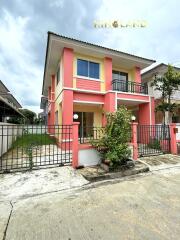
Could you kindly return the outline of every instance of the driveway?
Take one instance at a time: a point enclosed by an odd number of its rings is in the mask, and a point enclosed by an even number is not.
[[[156,171],[156,172],[124,179],[119,182],[115,180],[109,182],[99,183],[95,183],[90,186],[85,186],[79,190],[75,190],[56,192],[24,199],[19,199],[14,202],[12,200],[12,206],[4,202],[0,205],[1,218],[9,223],[2,226],[7,228],[6,234],[4,240],[61,240],[104,239],[102,240],[137,239],[150,240],[154,239],[158,240],[175,239],[179,239],[180,233],[180,168],[175,169]]]

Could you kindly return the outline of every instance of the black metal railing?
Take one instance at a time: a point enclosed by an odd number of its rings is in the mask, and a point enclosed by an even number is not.
[[[138,143],[138,147],[139,157],[143,156],[156,155],[160,154],[169,153],[170,151],[170,135],[169,126],[167,125],[138,125],[137,138]]]
[[[72,126],[70,125],[19,125],[11,125],[0,125],[0,172],[9,172],[13,170],[19,171],[24,170],[39,168],[43,166],[47,166],[54,165],[58,166],[71,163],[72,161]]]
[[[95,141],[99,139],[103,136],[104,130],[104,128],[102,127],[87,127],[81,128],[80,126],[79,131],[79,141],[81,144],[86,143],[91,143],[92,140]]]
[[[143,83],[138,83],[130,81],[126,81],[115,79],[113,79],[112,82],[112,90],[124,92],[128,92],[142,94],[148,94],[148,88],[147,84]]]

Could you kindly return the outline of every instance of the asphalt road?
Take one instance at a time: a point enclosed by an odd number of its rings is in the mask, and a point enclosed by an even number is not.
[[[133,239],[154,240],[179,239],[180,233],[180,169],[170,171],[163,171],[140,176],[133,177],[120,182],[112,181],[108,183],[96,184],[89,188],[82,189],[65,192],[49,193],[44,195],[17,200],[16,203],[12,202],[13,206],[12,208],[9,203],[2,202],[0,205],[1,212],[0,223],[0,232],[7,226],[7,230],[3,240],[83,240],[92,240],[101,239],[106,240]],[[9,223],[6,222],[9,217]],[[0,237],[3,237],[3,233]]]

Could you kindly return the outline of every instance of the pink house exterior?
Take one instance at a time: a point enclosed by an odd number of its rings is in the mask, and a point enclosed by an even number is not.
[[[154,98],[148,95],[148,90],[146,85],[141,83],[141,76],[140,71],[155,61],[148,59],[121,52],[62,36],[49,32],[48,37],[43,86],[42,93],[43,97],[40,106],[44,107],[46,102],[48,120],[48,124],[72,124],[74,114],[83,129],[89,124],[91,126],[104,126],[106,122],[103,112],[114,112],[119,106],[124,105],[131,109],[136,118],[136,121],[140,124],[155,124],[154,105]],[[43,99],[49,99],[47,102]]]

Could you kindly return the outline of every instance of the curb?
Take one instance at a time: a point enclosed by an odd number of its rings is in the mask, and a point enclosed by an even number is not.
[[[83,177],[87,180],[91,182],[101,181],[111,179],[121,178],[123,177],[130,176],[146,172],[149,172],[149,167],[147,166],[143,166],[143,167],[136,169],[137,168],[125,170],[120,172],[111,172],[105,173],[101,175],[95,175],[97,176],[89,175],[83,175]]]

